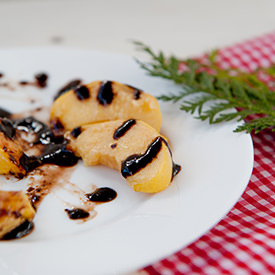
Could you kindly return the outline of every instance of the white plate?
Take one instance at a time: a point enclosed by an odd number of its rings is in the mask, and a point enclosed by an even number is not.
[[[163,124],[162,131],[169,139],[174,155],[174,160],[182,166],[182,170],[167,190],[155,195],[147,195],[135,193],[129,188],[117,172],[104,167],[83,168],[81,162],[71,180],[77,184],[81,182],[112,187],[118,192],[118,198],[97,208],[98,214],[95,218],[85,223],[79,224],[69,220],[64,212],[64,205],[54,196],[49,195],[42,203],[35,219],[35,232],[20,240],[4,242],[0,242],[0,274],[39,275],[58,274],[119,274],[136,270],[176,252],[200,237],[224,217],[227,212],[232,208],[243,192],[251,175],[253,163],[253,148],[250,135],[231,132],[236,126],[235,122],[210,126],[205,122],[199,121],[179,110],[173,104],[161,103],[163,114]],[[115,80],[135,86],[156,96],[177,89],[171,84],[163,80],[146,76],[136,63],[132,57],[122,56],[98,52],[56,48],[29,48],[27,49],[4,49],[0,50],[1,70],[9,81],[32,79],[34,73],[45,71],[50,75],[48,89],[40,90],[29,87],[17,87],[17,92],[7,91],[0,87],[0,106],[17,112],[34,108],[41,105],[50,105],[54,94],[64,84],[74,78],[82,78],[86,83],[99,79]],[[36,98],[36,102],[30,103],[30,98]]]

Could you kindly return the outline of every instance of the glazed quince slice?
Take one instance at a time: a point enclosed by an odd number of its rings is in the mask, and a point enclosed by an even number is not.
[[[22,165],[21,166],[20,159],[21,159],[23,155],[23,151],[21,146],[13,137],[13,128],[9,120],[4,119],[0,119],[0,174],[11,174],[17,177],[21,177],[25,175],[26,171]]]
[[[89,84],[84,85],[69,91],[57,98],[53,103],[50,114],[50,122],[52,130],[56,136],[62,135],[65,130],[71,130],[76,127],[84,124],[101,122],[122,119],[126,120],[127,119],[133,118],[142,120],[146,122],[158,131],[160,130],[162,117],[161,114],[157,99],[149,94],[130,86],[113,81],[95,81]]]
[[[120,171],[122,175],[130,186],[136,191],[151,193],[162,191],[170,185],[173,175],[173,164],[171,152],[165,139],[152,127],[141,120],[130,119],[125,121],[121,120],[112,121],[87,125],[76,128],[71,132],[71,145],[75,151],[82,159],[85,165],[93,165],[102,164]]]
[[[20,237],[27,233],[26,229],[30,228],[31,221],[32,221],[35,215],[35,211],[28,199],[27,195],[21,191],[0,191],[0,239],[7,239],[13,237],[7,234],[11,234],[15,237]],[[22,228],[19,227],[22,226]]]

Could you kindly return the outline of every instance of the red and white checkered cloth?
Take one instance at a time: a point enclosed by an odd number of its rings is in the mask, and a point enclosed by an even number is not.
[[[254,169],[249,183],[243,195],[228,215],[211,230],[205,235],[195,242],[187,247],[163,260],[141,270],[143,274],[154,274],[169,275],[182,274],[187,275],[192,274],[207,274],[211,275],[230,274],[234,275],[245,274],[275,274],[275,133],[266,130],[256,135],[252,135],[254,147]],[[275,62],[275,32],[255,39],[226,48],[219,51],[219,63],[225,68],[233,67],[248,70],[252,70],[260,66],[267,66]]]

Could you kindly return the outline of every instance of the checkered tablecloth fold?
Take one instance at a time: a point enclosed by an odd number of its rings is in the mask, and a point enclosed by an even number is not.
[[[187,247],[163,260],[143,269],[143,273],[150,274],[172,275],[181,274],[187,275],[192,274],[207,274],[211,275],[230,274],[234,275],[245,274],[275,274],[275,134],[268,130],[265,130],[260,133],[252,135],[254,150],[254,169],[249,183],[243,195],[226,217],[207,233],[198,240]],[[219,50],[218,60],[222,68],[237,68],[249,71],[253,70],[260,66],[269,66],[275,62],[275,32]]]

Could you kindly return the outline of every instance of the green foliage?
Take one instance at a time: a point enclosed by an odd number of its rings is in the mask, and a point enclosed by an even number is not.
[[[136,60],[139,64],[149,75],[170,80],[182,87],[176,94],[164,94],[157,98],[164,101],[181,102],[180,109],[187,112],[193,113],[197,112],[197,118],[204,120],[209,120],[210,124],[236,119],[239,121],[244,121],[242,125],[238,126],[235,130],[237,132],[244,131],[248,133],[255,131],[256,133],[264,129],[271,128],[275,132],[275,95],[274,91],[275,85],[275,64],[267,68],[259,68],[252,72],[244,72],[237,69],[232,69],[226,70],[220,69],[216,61],[218,51],[216,50],[210,53],[207,57],[206,62],[194,59],[180,60],[173,56],[168,58],[161,52],[155,53],[147,46],[140,42],[134,42],[138,49],[150,55],[151,61],[146,63]],[[263,75],[271,77],[273,81],[272,85],[268,85],[259,79],[259,75]],[[257,118],[252,120],[247,118],[252,115]],[[184,70],[179,70],[180,65],[184,64]]]

